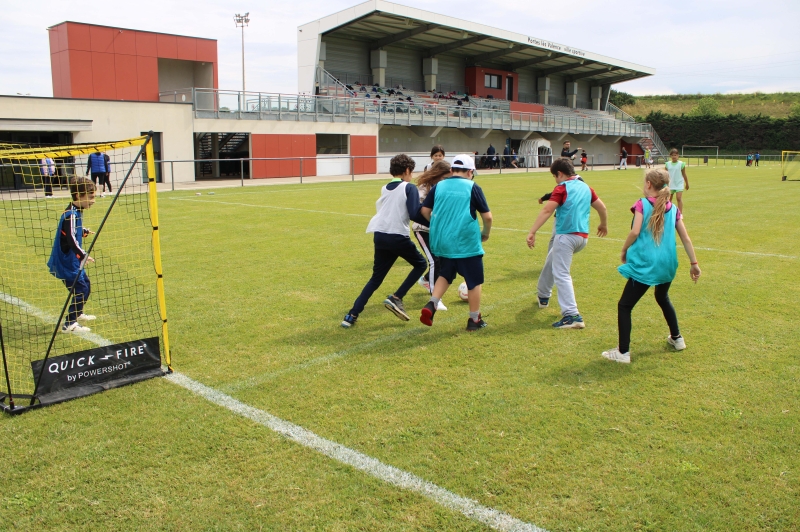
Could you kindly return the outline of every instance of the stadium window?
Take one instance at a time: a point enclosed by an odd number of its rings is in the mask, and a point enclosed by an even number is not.
[[[485,74],[485,88],[500,89],[502,88],[501,83],[501,76],[492,74]]]
[[[349,154],[349,135],[345,134],[316,134],[316,140],[317,154],[329,154],[334,155]]]

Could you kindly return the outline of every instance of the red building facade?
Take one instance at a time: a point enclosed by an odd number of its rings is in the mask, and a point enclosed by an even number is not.
[[[190,86],[207,86],[218,87],[217,40],[181,36],[71,22],[64,22],[48,29],[49,33],[53,95],[57,98],[76,98],[139,101],[159,101],[159,91],[177,89],[174,85],[189,81],[188,76],[182,78],[160,79],[159,73],[165,71],[165,61],[183,62],[183,71],[195,73]],[[205,83],[196,85],[194,78],[202,79]]]

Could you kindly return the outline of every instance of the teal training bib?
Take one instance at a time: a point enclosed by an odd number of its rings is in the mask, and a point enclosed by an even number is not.
[[[643,210],[643,221],[641,231],[637,239],[630,247],[627,252],[625,264],[619,266],[618,270],[623,277],[651,286],[663,284],[674,280],[678,265],[675,232],[677,209],[673,204],[671,209],[664,214],[664,229],[660,245],[656,245],[651,232],[647,227],[653,211],[653,206],[646,198],[642,198]]]
[[[430,244],[432,253],[437,256],[448,258],[463,258],[483,255],[484,251],[481,244],[481,236],[479,223],[477,219],[473,219],[470,210],[472,191],[474,184],[471,180],[460,178],[447,178],[436,185],[434,204],[430,222]]]

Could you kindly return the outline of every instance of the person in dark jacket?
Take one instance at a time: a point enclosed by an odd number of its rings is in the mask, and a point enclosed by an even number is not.
[[[98,183],[98,178],[100,181],[100,185],[104,184],[106,175],[109,171],[106,159],[107,156],[99,151],[96,152],[89,155],[87,162],[87,168],[86,175],[91,174],[91,179],[94,184],[96,190]]]
[[[569,141],[565,141],[562,148],[561,157],[573,159],[576,153],[583,149],[579,146],[576,150],[570,151],[571,144]]]

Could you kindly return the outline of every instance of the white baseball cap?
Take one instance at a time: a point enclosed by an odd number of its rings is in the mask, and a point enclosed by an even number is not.
[[[454,169],[471,170],[476,170],[475,164],[473,159],[471,155],[467,154],[459,154],[454,157],[450,167]]]

